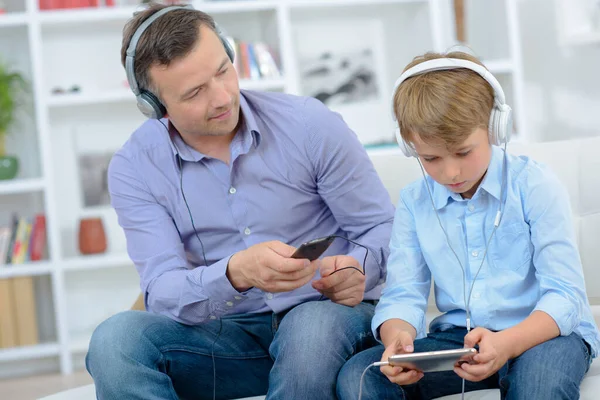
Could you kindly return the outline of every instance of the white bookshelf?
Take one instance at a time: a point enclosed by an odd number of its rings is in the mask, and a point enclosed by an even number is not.
[[[11,194],[25,193],[29,192],[42,191],[45,189],[46,183],[43,178],[27,178],[23,179],[18,179],[7,181],[0,181],[0,195]]]
[[[34,110],[31,120],[32,139],[11,142],[21,159],[25,159],[31,146],[37,149],[33,162],[26,175],[15,180],[0,182],[0,202],[7,198],[20,209],[35,209],[38,202],[46,215],[49,259],[41,262],[12,266],[0,266],[0,279],[31,275],[49,281],[49,289],[36,292],[39,299],[50,304],[53,312],[50,323],[40,327],[44,341],[36,346],[0,349],[0,377],[11,375],[12,362],[53,357],[57,369],[66,374],[82,365],[74,365],[75,356],[85,352],[94,327],[112,314],[130,307],[139,293],[138,276],[126,252],[124,236],[117,222],[115,212],[106,207],[84,208],[81,199],[75,154],[82,149],[78,146],[101,147],[109,144],[118,147],[143,120],[127,87],[119,56],[122,27],[138,7],[43,11],[38,10],[36,0],[8,0],[10,14],[0,15],[0,55],[6,55],[31,79]],[[385,44],[380,44],[384,58],[380,70],[382,103],[375,105],[374,112],[381,112],[384,129],[392,139],[393,127],[388,103],[393,83],[405,65],[416,55],[429,50],[443,51],[454,43],[453,18],[449,0],[235,0],[215,2],[195,1],[194,6],[213,15],[219,24],[227,33],[245,40],[263,40],[278,51],[283,74],[279,79],[240,81],[240,88],[302,94],[299,64],[298,28],[312,22],[360,20],[366,18],[380,21]],[[520,63],[518,35],[511,24],[507,37],[510,51],[487,55],[490,60],[485,62],[492,72],[511,78],[511,98],[519,98]],[[99,216],[103,218],[109,245],[105,255],[81,256],[77,250],[77,224],[80,217]],[[395,146],[368,147],[368,153],[372,158],[401,153]],[[55,88],[67,89],[74,85],[81,86],[78,93],[52,94]],[[506,0],[505,15],[515,16],[514,0]],[[18,47],[1,38],[16,37]]]

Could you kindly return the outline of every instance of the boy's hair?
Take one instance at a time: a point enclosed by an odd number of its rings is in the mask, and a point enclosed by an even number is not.
[[[151,80],[149,73],[150,68],[154,65],[169,66],[171,62],[186,56],[194,47],[199,39],[199,28],[204,25],[216,33],[216,28],[214,20],[211,16],[201,11],[192,9],[174,9],[161,16],[150,25],[142,35],[136,46],[134,73],[139,87],[149,91],[158,96],[157,89]],[[124,27],[121,51],[121,62],[124,67],[127,49],[134,34],[141,24],[155,13],[164,8],[173,6],[153,3],[149,7],[133,16]],[[182,7],[186,4],[174,4]]]
[[[425,143],[442,145],[449,150],[455,148],[464,142],[476,128],[488,129],[490,116],[494,102],[494,90],[486,80],[474,71],[465,68],[434,71],[412,77],[403,82],[394,94],[394,112],[399,125],[402,138],[406,143],[413,143],[415,134]],[[483,65],[476,57],[462,52],[453,52],[442,54],[430,52],[416,58],[406,66],[404,71],[425,61],[442,58],[456,58],[470,61]]]

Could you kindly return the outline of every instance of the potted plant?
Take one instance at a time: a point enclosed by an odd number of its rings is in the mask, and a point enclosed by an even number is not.
[[[7,155],[5,151],[5,141],[9,129],[15,121],[16,114],[16,110],[25,91],[26,83],[22,75],[17,72],[11,71],[7,65],[0,62],[0,180],[13,179],[18,172],[19,164],[17,157]]]

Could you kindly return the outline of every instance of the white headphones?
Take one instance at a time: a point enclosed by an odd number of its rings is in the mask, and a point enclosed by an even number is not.
[[[414,76],[430,72],[441,70],[447,70],[465,68],[476,72],[490,84],[494,91],[494,105],[491,112],[489,124],[489,128],[490,144],[499,145],[509,142],[512,128],[512,109],[505,101],[505,96],[501,86],[495,77],[484,67],[476,63],[466,60],[454,58],[440,58],[423,62],[405,71],[397,80],[394,85],[391,104],[392,110],[392,118],[397,123],[394,110],[394,97],[399,86],[406,80]],[[413,146],[402,139],[399,126],[395,128],[395,134],[397,142],[404,155],[408,157],[417,157],[417,154]]]

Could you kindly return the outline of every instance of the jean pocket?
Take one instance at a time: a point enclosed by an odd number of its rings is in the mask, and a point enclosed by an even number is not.
[[[503,270],[511,270],[515,271],[530,263],[532,259],[532,247],[529,226],[524,222],[517,222],[503,226],[501,223],[495,232],[495,236],[490,244],[489,252],[492,266],[496,269]]]

